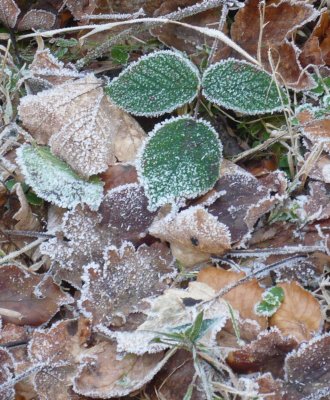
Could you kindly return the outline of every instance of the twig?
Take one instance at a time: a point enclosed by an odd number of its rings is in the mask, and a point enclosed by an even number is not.
[[[20,249],[9,254],[8,255],[1,258],[0,259],[0,265],[5,263],[15,258],[29,250],[37,246],[47,239],[49,238],[40,238],[32,242]]]
[[[302,254],[306,254],[316,252],[318,251],[325,252],[325,246],[318,245],[312,246],[302,246],[299,245],[295,246],[284,246],[280,248],[253,249],[249,250],[234,250],[230,251],[227,255],[231,257],[239,258],[260,257],[272,255],[280,255],[297,254],[295,253]]]
[[[42,232],[29,231],[21,230],[2,230],[3,233],[10,236],[30,237],[45,238],[50,239],[55,237],[55,235],[49,234]]]

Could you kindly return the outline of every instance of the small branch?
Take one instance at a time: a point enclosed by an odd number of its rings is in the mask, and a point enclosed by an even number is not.
[[[315,252],[319,251],[324,253],[326,250],[325,246],[320,245],[316,246],[304,246],[299,245],[295,246],[284,246],[280,248],[253,249],[249,250],[232,250],[226,255],[237,258],[262,257],[272,255],[277,255],[302,254],[306,254]]]
[[[16,230],[2,230],[3,233],[10,236],[29,237],[45,238],[50,239],[55,237],[55,235],[49,234],[42,232],[28,231],[20,230],[14,231]]]
[[[49,238],[40,238],[32,242],[20,249],[9,254],[8,255],[1,258],[0,259],[0,265],[5,263],[15,258],[37,246],[47,239]]]

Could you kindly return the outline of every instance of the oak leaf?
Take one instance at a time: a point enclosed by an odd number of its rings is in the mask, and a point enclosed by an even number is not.
[[[311,339],[319,330],[323,320],[319,302],[317,300],[312,294],[293,281],[280,283],[277,286],[281,287],[284,291],[284,300],[275,314],[270,318],[269,322],[271,326],[275,326],[286,336],[292,336],[299,342],[305,341]]]
[[[124,324],[128,315],[143,310],[143,301],[153,296],[161,294],[168,286],[165,279],[176,276],[172,265],[173,261],[168,248],[160,243],[156,243],[149,247],[142,245],[136,251],[132,243],[126,242],[118,249],[112,246],[104,250],[104,261],[102,265],[94,263],[85,265],[82,277],[84,283],[80,300],[78,304],[83,314],[87,317],[92,319],[94,325],[108,326],[109,325],[120,326]]]
[[[77,288],[81,288],[81,277],[83,266],[92,262],[99,263],[103,261],[103,251],[106,246],[114,245],[120,247],[123,242],[127,240],[137,243],[144,237],[155,214],[148,211],[146,206],[147,200],[141,187],[137,184],[128,184],[108,191],[101,203],[99,213],[80,206],[64,215],[61,230],[65,237],[58,236],[41,245],[42,253],[49,256],[55,263],[53,272],[57,280],[66,280]]]

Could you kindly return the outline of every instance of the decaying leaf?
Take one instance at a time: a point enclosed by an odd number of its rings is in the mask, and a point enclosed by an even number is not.
[[[281,400],[283,399],[282,394],[282,381],[278,379],[276,381],[273,377],[271,373],[266,373],[257,378],[258,387],[258,391],[261,395],[266,397],[269,400]]]
[[[82,74],[78,73],[73,66],[64,66],[64,63],[60,61],[55,57],[53,56],[48,48],[36,51],[34,58],[32,62],[29,67],[31,73],[33,78],[40,80],[47,88],[61,84],[69,80],[72,80],[78,78],[82,78]]]
[[[329,133],[330,131],[330,118],[328,117],[321,119],[314,118],[313,113],[308,111],[298,113],[297,119],[301,122],[300,129],[303,135],[314,144],[323,145],[323,149],[328,153],[330,153],[330,137]]]
[[[255,278],[249,282],[247,282],[233,289],[222,297],[227,300],[235,310],[237,310],[242,319],[248,319],[257,321],[261,328],[267,328],[267,320],[266,318],[255,313],[255,305],[261,301],[264,290],[259,285],[257,280]],[[214,289],[216,293],[222,289],[236,282],[245,277],[245,273],[225,270],[220,268],[210,267],[205,267],[199,273],[197,279],[198,282],[202,282],[208,285]]]
[[[322,322],[322,316],[319,302],[316,299],[312,294],[295,282],[284,282],[277,285],[284,290],[284,300],[275,314],[270,318],[269,322],[271,326],[275,326],[286,336],[292,336],[299,342],[305,341],[311,339],[315,333],[319,332]]]
[[[236,371],[241,373],[262,372],[271,372],[275,377],[279,377],[283,376],[283,365],[286,355],[295,348],[296,348],[298,344],[296,340],[292,338],[285,338],[277,328],[273,328],[269,331],[265,331],[259,334],[258,338],[254,341],[242,348],[229,353],[227,360],[228,364]]]
[[[12,322],[18,325],[28,325],[37,326],[46,322],[58,311],[60,306],[66,304],[70,304],[72,300],[71,296],[63,293],[59,286],[56,285],[50,276],[37,275],[33,273],[13,265],[7,265],[0,268],[0,312],[4,321]]]
[[[86,208],[79,206],[74,210],[68,212],[63,216],[62,231],[65,238],[57,237],[41,245],[41,252],[47,255],[58,264],[54,272],[57,280],[65,279],[77,288],[81,288],[81,277],[83,265],[93,262],[99,263],[103,261],[103,251],[106,246],[114,245],[120,247],[125,240],[129,240],[138,243],[145,235],[154,215],[146,209],[147,200],[141,187],[137,184],[130,184],[113,189],[106,194],[98,212],[93,212]]]
[[[0,20],[4,25],[9,27],[12,28],[16,25],[17,19],[21,11],[14,0],[2,0],[0,4]]]
[[[302,196],[297,198],[302,207],[297,211],[297,213],[303,222],[311,222],[315,221],[324,220],[330,218],[330,213],[329,198],[328,191],[326,186],[323,182],[319,182],[311,181],[308,186],[309,186],[309,195]]]
[[[22,31],[29,30],[47,30],[53,28],[55,24],[56,20],[56,15],[49,11],[41,9],[30,9],[20,20],[18,24],[17,29]]]
[[[15,396],[15,392],[13,388],[14,384],[6,386],[3,390],[1,387],[4,384],[8,384],[13,377],[13,360],[10,354],[6,349],[0,348],[0,391],[1,399],[6,400],[13,400]]]
[[[220,178],[215,185],[213,190],[210,195],[218,193],[222,195],[215,196],[215,201],[212,202],[212,197],[208,200],[210,204],[206,206],[208,212],[217,217],[218,221],[226,225],[229,229],[232,243],[243,242],[248,238],[254,226],[260,217],[272,209],[275,204],[284,200],[286,196],[286,190],[287,182],[282,172],[276,171],[268,175],[265,179],[260,181],[251,174],[239,167],[229,162],[224,162],[223,167],[220,174]]]
[[[109,190],[122,185],[133,183],[137,183],[138,179],[137,176],[137,172],[134,166],[130,164],[122,163],[117,163],[113,165],[110,165],[106,171],[101,174],[101,178],[104,183],[104,187],[105,191]]]
[[[318,13],[312,5],[302,2],[283,1],[273,0],[264,3],[257,0],[250,0],[245,3],[245,7],[239,10],[235,16],[235,20],[231,27],[231,38],[251,55],[257,57],[260,38],[262,39],[260,50],[261,61],[263,65],[270,73],[275,72],[277,79],[292,88],[297,90],[306,89],[313,87],[315,83],[308,73],[303,71],[298,59],[299,53],[294,43],[288,40],[291,34],[306,23],[316,19]],[[260,31],[260,20],[264,8],[264,17],[262,21],[263,28],[261,36]],[[273,71],[269,60],[269,49],[273,60],[273,65],[276,71]]]
[[[177,351],[175,355],[169,360],[158,374],[157,374],[147,390],[151,400],[165,399],[178,400],[184,399],[189,387],[192,382],[196,372],[194,367],[193,360],[190,353],[182,349]],[[200,382],[198,378],[193,386],[192,394],[190,400],[204,400],[206,399],[204,391],[200,387]]]
[[[303,66],[314,65],[330,65],[330,53],[329,49],[330,39],[330,20],[328,10],[324,10],[321,14],[319,19],[311,34],[307,40],[304,44],[300,58]]]
[[[123,111],[119,111],[108,99],[104,94],[99,80],[91,74],[83,78],[73,81],[69,81],[50,89],[34,95],[29,95],[21,99],[19,113],[25,127],[33,136],[39,144],[49,144],[53,153],[68,163],[75,171],[83,176],[87,177],[105,170],[109,164],[115,162],[114,143],[130,141],[136,150],[140,141],[144,138],[145,134],[135,120]],[[128,158],[132,157],[132,150],[128,147]]]
[[[330,335],[328,333],[321,336],[314,338],[305,345],[301,346],[286,357],[285,364],[285,378],[286,382],[284,386],[284,396],[285,400],[311,400],[326,399],[330,394],[330,388],[329,384],[330,376]]]
[[[16,193],[20,202],[20,209],[12,217],[18,221],[16,225],[15,224],[15,229],[20,230],[29,230],[33,231],[37,230],[40,226],[38,219],[32,212],[30,205],[29,205],[25,195],[21,184],[16,184],[13,189]]]
[[[84,266],[84,271],[82,278],[84,282],[79,307],[85,316],[92,319],[94,324],[106,326],[110,325],[121,326],[126,322],[126,318],[129,314],[141,311],[143,301],[153,296],[161,294],[167,287],[166,278],[175,276],[169,249],[164,245],[156,243],[149,247],[142,245],[136,251],[131,243],[126,242],[118,249],[113,247],[105,248],[103,265],[94,263]]]
[[[155,220],[149,229],[149,233],[154,236],[171,243],[189,249],[195,250],[200,252],[217,254],[219,255],[230,249],[230,245],[231,239],[229,230],[227,226],[217,220],[217,218],[209,213],[202,206],[194,206],[175,214],[170,213],[163,219]]]
[[[69,320],[61,321],[55,324],[49,329],[45,330],[39,329],[34,332],[29,347],[29,357],[34,363],[40,365],[41,369],[34,377],[34,384],[42,399],[49,400],[56,398],[69,400],[68,391],[73,382],[73,378],[78,369],[82,355],[87,353],[86,344],[90,339],[91,332],[89,321],[82,318],[78,320]]]
[[[108,342],[103,342],[98,346],[99,348],[91,358],[87,358],[85,362],[83,361],[80,369],[74,380],[74,390],[78,393],[95,398],[111,398],[126,395],[140,388],[152,379],[154,376],[162,367],[167,360],[162,353],[154,354],[147,354],[140,356],[129,354],[120,359],[117,358],[116,347]]]

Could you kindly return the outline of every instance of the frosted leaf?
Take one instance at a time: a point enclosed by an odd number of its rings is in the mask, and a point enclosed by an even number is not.
[[[148,200],[144,193],[143,188],[138,184],[132,184],[122,185],[107,192],[98,211],[102,214],[102,218],[101,225],[112,231],[113,236],[117,239],[114,243],[119,243],[124,240],[135,241],[145,236],[152,221],[156,214],[147,210]]]
[[[55,263],[53,271],[57,280],[65,279],[77,288],[81,288],[81,276],[83,266],[91,262],[102,263],[103,259],[103,251],[106,246],[113,245],[120,247],[125,240],[129,240],[138,243],[145,234],[155,214],[148,212],[146,207],[147,201],[142,189],[138,184],[130,184],[110,190],[105,196],[97,213],[79,206],[74,210],[65,213],[62,229],[65,240],[59,236],[41,245],[42,253],[48,255]]]
[[[46,10],[40,9],[32,9],[27,12],[19,22],[17,28],[22,31],[29,30],[35,30],[42,29],[46,30],[50,29],[55,25],[56,19],[56,15],[53,13]]]
[[[82,75],[71,65],[67,67],[60,61],[54,56],[53,56],[48,48],[41,50],[37,50],[34,56],[34,58],[29,68],[34,78],[42,80],[53,86],[61,84],[69,80],[82,77]]]
[[[276,285],[283,289],[284,293],[284,299],[280,307],[270,319],[269,322],[270,326],[275,326],[285,335],[293,336],[299,343],[310,339],[320,330],[323,320],[321,309],[319,302],[311,293],[303,288],[295,282],[283,282]]]
[[[114,106],[104,94],[99,80],[91,74],[85,77],[74,81],[69,81],[53,88],[34,95],[29,95],[22,98],[19,108],[19,114],[25,128],[29,131],[39,144],[49,144],[53,153],[65,161],[77,172],[81,175],[87,177],[106,170],[107,166],[116,161],[114,152],[121,144],[126,147],[120,152],[126,152],[129,159],[133,158],[145,135],[142,129],[135,120],[123,111]]]
[[[196,97],[200,83],[198,70],[191,62],[179,53],[166,50],[168,51],[158,51],[142,57],[138,61],[133,63],[127,68],[117,77],[112,80],[105,90],[115,104],[127,111],[135,115],[150,116],[155,116],[170,112],[183,105],[190,102]]]
[[[220,165],[222,158],[222,146],[214,129],[206,122],[202,120],[195,120],[189,115],[170,119],[160,124],[156,125],[141,151],[137,169],[139,178],[149,200],[149,209],[153,210],[164,204],[185,198],[194,198],[212,188],[219,176]]]
[[[139,389],[152,379],[157,372],[163,367],[167,360],[166,355],[164,359],[163,353],[153,354],[148,354],[141,356],[129,354],[118,360],[115,346],[109,342],[103,342],[99,345],[99,349],[93,357],[83,362],[74,380],[74,391],[85,396],[90,396],[93,398],[110,398],[124,396]]]
[[[59,286],[56,285],[50,276],[45,277],[19,268],[18,266],[5,265],[0,268],[0,305],[2,317],[5,322],[10,322],[19,325],[28,325],[37,326],[46,322],[55,315],[61,305],[73,303],[70,295],[63,293]]]
[[[277,310],[281,304],[284,298],[284,292],[282,288],[275,286],[266,291],[262,295],[263,300],[257,304],[256,303],[255,310],[256,314],[261,316],[265,316],[268,317],[273,315]]]
[[[191,325],[195,320],[198,313],[204,309],[204,319],[208,319],[213,320],[213,324],[199,342],[209,346],[214,345],[216,333],[220,331],[224,326],[229,316],[228,308],[226,302],[221,299],[219,299],[209,304],[204,305],[198,308],[198,304],[204,300],[210,300],[214,297],[215,292],[212,288],[205,284],[200,282],[190,282],[187,290],[177,289],[169,289],[162,295],[149,301],[151,305],[150,310],[146,311],[148,318],[134,332],[111,332],[107,330],[102,331],[116,339],[118,345],[117,350],[139,354],[143,354],[147,352],[158,352],[168,347],[168,345],[159,343],[151,343],[154,338],[162,338],[161,333],[173,333],[174,330],[186,325]]]
[[[72,385],[73,377],[78,370],[81,358],[86,352],[86,345],[89,341],[91,336],[90,323],[85,319],[82,318],[78,320],[67,320],[58,322],[49,329],[44,330],[40,329],[34,331],[28,348],[30,360],[35,364],[43,365],[43,367],[33,378],[35,388],[40,397],[44,400],[51,400],[59,398],[70,399],[68,391]],[[91,355],[94,349],[88,351]]]
[[[0,20],[4,25],[9,27],[12,28],[16,25],[17,19],[21,11],[14,0],[1,0],[0,5]]]
[[[53,155],[47,147],[24,145],[17,150],[17,162],[25,178],[26,183],[30,185],[38,196],[48,201],[61,207],[73,208],[80,203],[86,203],[93,209],[97,209],[101,202],[103,194],[103,185],[96,177],[87,181],[78,176],[67,164]]]
[[[13,381],[12,385],[7,385],[13,377],[13,372],[14,368],[13,364],[13,360],[9,352],[3,348],[0,348],[0,396],[2,400],[14,400],[15,396],[14,384],[15,382]],[[6,384],[5,388],[1,388],[2,384]]]
[[[203,94],[208,100],[226,108],[246,114],[259,114],[272,112],[282,110],[287,103],[284,93],[280,88],[281,98],[275,83],[270,74],[255,66],[244,61],[240,61],[233,59],[227,59],[211,66],[204,72],[202,84],[203,88]]]
[[[286,197],[286,189],[287,183],[282,173],[276,171],[259,180],[249,173],[227,161],[223,165],[220,178],[214,186],[214,190],[217,192],[225,191],[225,193],[214,201],[211,205],[206,207],[209,213],[217,217],[219,221],[227,226],[231,234],[232,243],[244,241],[249,234],[260,217],[269,211],[278,203]]]
[[[297,341],[291,337],[284,337],[278,329],[274,328],[268,331],[266,330],[260,333],[257,339],[237,350],[230,352],[226,360],[230,367],[236,372],[242,373],[261,372],[271,372],[274,377],[278,377],[282,376],[284,359],[288,353],[298,346]]]
[[[329,384],[330,378],[330,335],[327,333],[313,339],[307,343],[302,345],[296,350],[291,353],[286,357],[285,364],[285,377],[286,383],[284,387],[284,397],[290,400],[319,400],[327,398],[330,394],[330,388]]]
[[[209,213],[202,206],[195,206],[182,211],[177,214],[170,214],[164,218],[155,220],[148,230],[150,234],[161,239],[180,246],[186,248],[208,253],[221,254],[230,249],[230,244],[231,240],[230,233],[226,225],[219,222],[216,217]]]
[[[128,315],[143,310],[143,301],[147,298],[161,294],[168,286],[164,279],[177,275],[172,265],[173,261],[168,248],[164,244],[156,243],[149,247],[142,245],[136,251],[131,243],[126,242],[118,249],[112,246],[105,250],[103,265],[92,263],[85,266],[82,278],[84,282],[79,306],[83,314],[92,319],[94,324],[120,326],[124,324]]]

